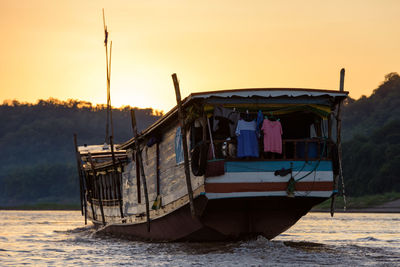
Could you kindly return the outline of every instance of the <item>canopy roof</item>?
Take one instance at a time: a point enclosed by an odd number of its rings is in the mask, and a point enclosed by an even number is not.
[[[106,144],[102,145],[92,145],[80,146],[79,145],[78,150],[81,155],[88,154],[96,155],[103,154],[111,154],[111,147],[109,144]],[[116,150],[119,145],[115,144],[114,145],[114,150]],[[114,152],[124,152],[126,151],[121,151],[121,149],[120,149],[117,151]]]
[[[301,104],[317,104],[321,105],[334,106],[347,97],[348,93],[347,91],[312,89],[290,88],[251,88],[247,89],[238,89],[211,91],[205,92],[193,93],[181,101],[184,108],[197,100],[202,100],[207,104],[220,104],[228,102],[231,103],[239,103],[251,105],[264,103]],[[177,116],[177,106],[176,106],[168,112],[157,121],[141,133],[138,138],[143,138],[161,126],[175,116]],[[133,145],[135,141],[135,137],[117,147],[120,149],[125,149]]]
[[[346,98],[349,92],[341,91],[330,90],[312,89],[288,88],[252,88],[250,89],[237,89],[225,90],[194,93],[188,96],[185,100],[189,100],[195,98],[200,98],[223,97],[227,98],[232,97],[272,97],[297,97],[301,96],[316,97],[320,96],[339,97]]]

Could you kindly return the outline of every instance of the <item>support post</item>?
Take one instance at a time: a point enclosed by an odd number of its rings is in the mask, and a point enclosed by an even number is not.
[[[93,203],[95,187],[94,176],[93,179],[90,179],[90,177],[87,172],[86,175],[88,175],[88,177],[87,181],[89,182],[88,185],[88,187],[92,190],[88,190],[88,195],[90,200],[90,204],[93,218],[95,220],[97,220],[97,214],[95,212],[93,205]]]
[[[178,113],[179,121],[181,129],[183,149],[184,155],[184,165],[186,181],[187,188],[191,213],[193,218],[197,217],[196,216],[194,205],[193,193],[192,188],[190,175],[189,164],[188,148],[186,134],[186,130],[183,112],[182,107],[180,89],[178,79],[176,74],[175,73],[171,75],[173,76],[172,77],[175,89],[177,103],[178,109]]]
[[[161,195],[160,194],[160,155],[159,142],[157,142],[156,145],[156,172],[157,192],[157,196]]]
[[[122,205],[122,198],[121,189],[120,185],[121,185],[120,177],[117,166],[116,165],[115,155],[114,150],[113,137],[111,134],[110,139],[110,143],[112,155],[113,166],[115,174],[115,175],[117,178],[116,183],[118,199],[119,206],[121,218],[124,218]]]
[[[96,185],[97,191],[99,204],[102,218],[103,225],[105,225],[106,224],[105,219],[103,207],[102,198],[101,194],[100,189],[99,187],[101,187],[101,191],[103,191],[102,186],[99,180],[99,186],[97,186]],[[93,173],[94,180],[93,178],[94,183],[96,183],[96,181],[97,177],[95,168],[93,160],[91,155],[89,152],[89,159]],[[92,200],[93,202],[93,199]]]
[[[342,165],[342,157],[341,136],[341,108],[342,102],[341,100],[338,104],[337,110],[336,121],[336,128],[337,132],[336,135],[337,139],[336,141],[338,157],[339,173],[334,182],[335,190],[339,189],[338,188],[338,184],[339,180],[340,179],[342,183],[343,197],[345,205],[344,210],[346,209],[346,204],[345,193],[343,176]],[[345,70],[343,67],[340,72],[340,78],[339,91],[342,92],[344,91],[344,86]],[[333,217],[335,209],[334,205],[335,201],[336,195],[335,193],[332,197],[331,206],[331,210],[330,212],[332,217]]]
[[[138,134],[136,122],[135,111],[134,109],[131,109],[131,121],[134,135],[135,139],[135,144],[136,156],[139,162],[140,174],[141,174],[144,191],[145,197],[146,212],[147,224],[147,231],[150,232],[150,219],[149,202],[147,186],[146,178],[145,176],[142,158],[140,150],[140,146],[138,142]]]
[[[135,153],[134,159],[135,157],[136,174],[136,178],[137,194],[138,204],[142,203],[141,202],[141,190],[140,173],[140,165],[139,160],[136,151],[136,149],[134,155]]]
[[[342,92],[344,91],[344,82],[345,74],[345,70],[343,67],[340,72],[340,83],[339,87],[341,93]]]
[[[74,142],[75,152],[76,156],[78,173],[80,186],[80,200],[81,214],[85,216],[85,226],[87,223],[87,206],[86,199],[85,195],[86,189],[84,185],[84,181],[83,179],[81,162],[80,155],[78,149],[77,140],[77,136],[78,135],[74,134]]]

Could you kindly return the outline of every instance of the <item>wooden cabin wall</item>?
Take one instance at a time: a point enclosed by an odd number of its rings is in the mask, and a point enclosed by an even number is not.
[[[103,206],[103,210],[105,217],[111,217],[119,219],[120,217],[120,211],[118,207],[119,206]],[[100,221],[102,220],[100,206],[96,204],[94,207],[93,206],[96,216],[97,220]],[[88,208],[87,210],[90,218],[93,218],[92,211],[91,213],[90,203],[88,203]]]
[[[148,195],[149,199],[150,209],[155,200],[157,196],[157,190],[156,183],[157,177],[156,172],[157,174],[156,163],[156,144],[152,145],[154,146],[149,147],[145,146],[142,151],[142,155],[144,170],[146,176]],[[142,189],[141,195],[143,207],[144,207],[145,203],[145,197],[144,193],[143,184],[141,186],[141,191]]]
[[[183,162],[179,164],[176,163],[175,146],[175,138],[178,122],[165,130],[162,136],[162,140],[159,145],[159,149],[160,157],[159,161],[160,185],[160,193],[162,200],[162,205],[168,204],[182,197],[187,194],[187,189]],[[142,182],[140,187],[141,193],[141,204],[138,203],[137,195],[136,172],[136,163],[131,161],[133,156],[129,155],[129,163],[126,165],[122,180],[123,180],[122,189],[124,210],[127,215],[132,214],[145,213],[145,200],[143,186]],[[142,155],[144,170],[146,177],[149,199],[150,210],[157,196],[157,193],[156,145],[149,147],[144,147],[142,151]],[[191,173],[192,188],[195,189],[204,184],[204,176],[199,177],[195,176]],[[188,130],[188,140],[190,140]]]
[[[139,213],[138,210],[139,208],[137,195],[136,174],[136,170],[135,161],[132,161],[132,154],[128,154],[129,158],[129,163],[125,166],[125,170],[122,176],[122,191],[123,201],[124,213],[126,214],[130,214]],[[144,206],[143,209],[144,211]]]

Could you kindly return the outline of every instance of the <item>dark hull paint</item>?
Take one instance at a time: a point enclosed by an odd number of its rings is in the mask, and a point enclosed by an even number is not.
[[[192,219],[188,204],[163,217],[151,221],[150,232],[147,231],[146,223],[136,224],[115,224],[106,226],[99,232],[110,234],[124,238],[139,240],[170,241],[213,241],[240,240],[253,238],[259,235],[272,239],[292,226],[315,205],[327,199],[326,198],[308,197],[298,197],[294,198],[282,197],[266,197],[232,198],[208,200],[205,196],[201,196],[195,199],[196,214],[198,214],[198,218]]]

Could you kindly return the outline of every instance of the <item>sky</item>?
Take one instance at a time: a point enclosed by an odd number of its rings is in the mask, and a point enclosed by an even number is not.
[[[340,68],[346,68],[345,88],[353,98],[371,94],[389,72],[400,72],[400,0],[337,0],[333,1],[311,0],[284,0],[280,1],[258,0],[204,0],[200,1],[156,0],[115,0],[111,1],[75,0],[0,0],[0,103],[9,99],[35,103],[39,99],[57,98],[61,100],[74,99],[89,101],[95,104],[106,103],[106,63],[102,14],[104,7],[109,33],[109,39],[113,42],[111,76],[111,103],[116,107],[127,105],[143,108],[147,107],[167,111],[175,105],[176,101],[171,74],[177,73],[180,83],[182,98],[194,92],[241,88],[267,88],[284,87],[295,88],[338,89]]]

